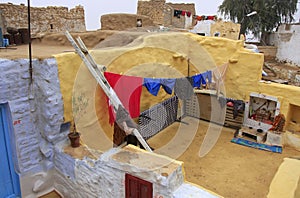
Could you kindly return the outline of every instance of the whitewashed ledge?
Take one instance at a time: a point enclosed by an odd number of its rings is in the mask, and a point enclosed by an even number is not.
[[[204,94],[208,94],[215,95],[217,94],[217,91],[216,90],[202,89],[194,89],[194,93]]]
[[[191,183],[183,183],[173,194],[173,198],[223,198],[223,197],[218,195],[203,188],[199,186],[195,185]]]

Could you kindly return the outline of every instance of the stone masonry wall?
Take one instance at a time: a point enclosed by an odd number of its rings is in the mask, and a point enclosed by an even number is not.
[[[14,150],[17,150],[17,154],[18,162],[17,166],[22,174],[23,173],[39,167],[41,162],[43,159],[41,154],[39,151],[39,143],[40,135],[35,125],[36,120],[32,112],[36,111],[35,110],[33,96],[30,96],[29,91],[31,90],[30,81],[28,62],[27,60],[19,60],[11,61],[13,60],[0,59],[0,103],[6,103],[8,102],[12,116],[13,122],[14,134],[12,134],[13,139],[16,144]],[[38,64],[38,62],[34,60],[33,65]]]
[[[108,14],[106,15],[102,15],[101,18],[101,30],[119,30],[119,31],[132,29],[133,28],[137,28],[137,20],[140,19],[142,20],[142,27],[153,26],[154,24],[152,20],[149,17],[140,15],[130,14]]]
[[[188,4],[182,3],[178,4],[168,3],[167,4],[165,0],[139,0],[138,3],[137,14],[144,15],[150,17],[154,22],[154,23],[166,26],[171,26],[177,28],[185,28],[185,26],[186,20],[184,16],[180,17],[181,18],[174,17],[174,9],[179,10],[191,12],[191,17],[196,14],[195,8],[195,4]]]
[[[168,3],[166,4],[165,17],[165,23],[169,23],[167,22],[170,21],[171,25],[176,28],[183,28],[185,27],[185,23],[186,19],[185,16],[180,16],[180,18],[174,17],[174,10],[180,10],[188,12],[191,12],[191,17],[193,17],[196,13],[195,8],[195,4],[187,3],[189,4],[181,3],[176,4],[172,3]],[[170,12],[168,9],[168,8],[172,8],[171,10],[171,14]],[[193,25],[194,23],[194,19],[192,23]],[[169,16],[170,16],[170,18],[166,17]]]
[[[54,7],[50,6],[48,7],[31,7],[31,28],[32,34],[47,32],[63,32],[67,30],[71,32],[82,32],[86,31],[84,9],[82,6],[77,6],[69,11],[67,7]],[[9,4],[0,4],[0,11],[2,12],[3,26],[2,28],[5,34],[7,27],[21,28],[28,28],[28,22],[27,7],[23,4],[19,5]]]
[[[2,14],[2,10],[0,8],[0,26],[1,30],[3,30],[4,24],[4,22]]]
[[[164,24],[164,9],[166,1],[167,0],[140,0],[138,1],[137,14],[140,15],[144,15],[149,17],[157,24]]]
[[[61,125],[63,121],[63,103],[60,91],[58,77],[57,67],[55,59],[38,60],[36,59],[33,60],[33,80],[30,84],[29,60],[23,59],[16,60],[0,59],[0,104],[8,103],[11,112],[13,129],[11,136],[14,143],[12,146],[16,152],[17,160],[15,164],[16,170],[19,173],[22,192],[22,197],[38,197],[42,192],[53,187],[50,183],[52,176],[47,173],[54,168],[53,158],[54,154],[54,145],[63,139],[66,139],[68,131],[61,131]]]

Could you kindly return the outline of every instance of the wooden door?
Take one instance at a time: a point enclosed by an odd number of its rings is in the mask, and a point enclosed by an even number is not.
[[[126,198],[152,198],[153,196],[153,190],[152,183],[149,182],[133,176],[128,174],[125,175]]]
[[[19,179],[14,169],[13,163],[12,160],[12,155],[10,147],[9,135],[8,134],[9,130],[8,123],[7,114],[5,110],[5,106],[0,104],[0,153],[1,151],[0,160],[0,197],[3,198],[12,198],[21,197],[20,194]]]

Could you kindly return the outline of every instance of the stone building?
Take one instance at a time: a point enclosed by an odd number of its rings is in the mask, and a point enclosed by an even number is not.
[[[166,0],[138,0],[137,14],[142,15],[149,16],[154,22],[154,23],[166,26],[171,26],[175,28],[187,28],[186,21],[190,18],[192,22],[193,21],[193,17],[196,13],[195,8],[195,4],[192,3],[188,4],[181,3],[181,4],[166,3]],[[191,16],[187,18],[185,16],[177,17],[174,16],[174,12],[175,10],[179,10],[192,13],[191,14]]]
[[[101,29],[104,30],[119,30],[119,31],[131,29],[137,27],[137,22],[140,21],[141,23],[140,27],[147,26],[152,26],[154,25],[153,21],[150,17],[141,15],[132,14],[128,14],[122,13],[124,14],[110,14],[102,15],[101,18]]]
[[[80,5],[70,10],[66,7],[57,7],[53,6],[45,7],[31,7],[31,31],[33,35],[38,33],[51,32],[63,32],[67,30],[71,32],[82,32],[86,31],[85,21],[84,8]],[[7,27],[20,28],[28,27],[28,11],[27,7],[23,4],[19,5],[15,5],[11,3],[5,4],[0,4],[0,27],[5,35]]]

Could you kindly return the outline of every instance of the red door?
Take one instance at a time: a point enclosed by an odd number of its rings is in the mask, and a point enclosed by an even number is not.
[[[149,182],[133,176],[128,174],[126,174],[125,177],[126,196],[126,198],[152,198],[153,196],[153,190],[152,183]]]

